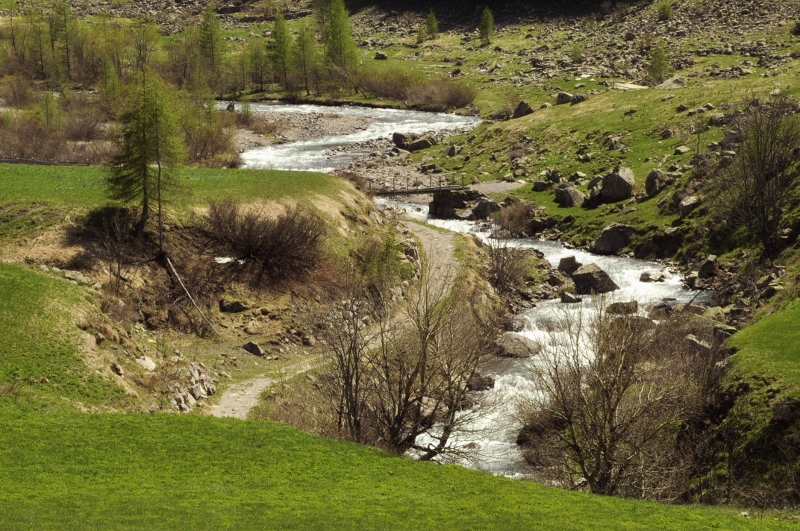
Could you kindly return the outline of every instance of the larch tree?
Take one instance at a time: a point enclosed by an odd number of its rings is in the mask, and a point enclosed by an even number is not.
[[[272,30],[272,35],[268,47],[270,60],[277,75],[284,88],[289,89],[291,82],[290,70],[292,57],[293,40],[289,29],[285,19],[282,14],[278,14],[275,19]]]
[[[170,92],[155,73],[143,70],[142,80],[132,93],[119,119],[120,133],[116,141],[116,154],[112,157],[106,180],[110,196],[115,200],[126,202],[138,202],[141,206],[141,215],[136,227],[137,231],[144,231],[152,208],[152,200],[156,201],[159,226],[159,247],[163,251],[163,194],[176,187],[185,156],[185,149],[178,125]]]
[[[336,74],[351,84],[357,70],[358,50],[353,37],[349,16],[344,4],[344,0],[332,0],[328,21],[324,33],[325,59],[328,67],[332,74]]]
[[[315,36],[314,31],[309,24],[302,22],[298,28],[298,33],[296,37],[294,48],[294,59],[297,71],[302,78],[307,95],[310,95],[312,81],[316,81],[318,77],[319,58],[319,52]]]
[[[220,23],[211,4],[204,10],[199,28],[199,44],[200,52],[205,68],[212,74],[216,72],[219,66],[223,52],[223,44],[221,32]]]
[[[481,40],[484,45],[490,44],[494,31],[494,18],[491,10],[487,7],[485,7],[482,13],[479,28],[479,33]]]

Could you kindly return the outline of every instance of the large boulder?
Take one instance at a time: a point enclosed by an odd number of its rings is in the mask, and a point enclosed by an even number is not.
[[[614,223],[603,229],[600,236],[596,239],[593,245],[594,251],[599,254],[610,255],[615,254],[625,247],[629,245],[631,240],[631,236],[635,233],[635,229],[628,225]]]
[[[624,167],[617,167],[615,170],[604,176],[601,189],[599,194],[601,203],[613,203],[627,199],[632,196],[635,183],[634,173],[630,168]]]
[[[571,293],[564,291],[560,292],[560,299],[562,303],[569,304],[581,303],[582,299]]]
[[[434,191],[433,199],[429,204],[429,211],[432,216],[443,219],[456,219],[456,210],[467,208],[470,203],[476,201],[482,197],[480,193],[474,190],[460,190],[456,191],[450,190]]]
[[[587,264],[577,269],[572,276],[578,294],[598,294],[607,293],[619,289],[619,286],[611,279],[607,273],[594,264]]]
[[[434,138],[429,136],[426,136],[415,140],[408,145],[407,151],[413,152],[432,147],[437,144]]]
[[[556,104],[559,105],[569,104],[572,102],[573,96],[572,94],[565,92],[560,92],[557,96],[556,100]]]
[[[488,219],[493,214],[500,211],[501,207],[498,203],[487,197],[485,197],[480,199],[472,209],[472,213],[474,220],[481,220]]]
[[[396,132],[392,134],[392,140],[396,147],[408,151],[408,147],[412,141],[416,139],[416,135],[411,134],[407,134]]]
[[[659,270],[648,270],[643,272],[640,276],[640,282],[649,283],[653,283],[662,282],[666,280],[666,276],[664,272]]]
[[[522,358],[528,358],[538,354],[541,350],[541,345],[514,332],[505,332],[496,342],[498,348],[497,355],[501,357]]]
[[[240,301],[229,301],[225,299],[221,299],[219,302],[219,308],[221,312],[226,313],[239,313],[247,310],[251,307],[247,303]]]
[[[629,302],[616,302],[609,305],[606,309],[607,313],[617,315],[629,315],[634,314],[638,312],[638,302],[634,300]]]
[[[690,196],[683,198],[680,202],[678,207],[681,215],[683,217],[687,216],[697,208],[701,205],[701,199],[694,195],[690,195]]]
[[[555,202],[562,206],[569,207],[582,207],[588,197],[572,185],[564,187],[555,189]]]
[[[583,102],[588,100],[589,98],[588,94],[584,94],[580,93],[582,94],[574,94],[570,100],[570,104],[572,105],[576,105]]]
[[[703,279],[718,275],[718,263],[716,255],[709,255],[706,259],[700,266],[698,269],[699,278],[703,278]]]
[[[583,265],[578,263],[575,256],[573,255],[561,258],[558,266],[558,270],[570,275],[574,273],[578,269]]]
[[[666,180],[666,173],[662,170],[658,169],[654,169],[648,174],[645,185],[645,190],[648,197],[652,197],[656,195],[666,188],[667,185]]]
[[[521,101],[516,108],[512,115],[512,119],[515,119],[523,117],[533,113],[534,112],[531,106],[525,101]]]

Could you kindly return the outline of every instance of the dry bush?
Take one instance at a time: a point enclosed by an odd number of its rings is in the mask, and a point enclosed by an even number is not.
[[[52,130],[34,115],[26,113],[15,117],[0,129],[0,154],[5,157],[43,160],[48,161],[70,161],[70,149],[63,134]]]
[[[607,313],[602,301],[598,307],[563,316],[552,324],[548,339],[531,370],[541,394],[522,405],[526,457],[544,477],[567,488],[587,488],[595,493],[628,497],[676,501],[686,493],[695,464],[691,443],[695,440],[688,432],[692,423],[701,425],[705,406],[715,392],[722,374],[715,365],[725,355],[722,349],[712,346],[711,331],[695,319],[682,315],[658,324],[638,316],[618,316]],[[692,331],[698,341],[687,337]]]
[[[502,207],[500,211],[495,216],[495,221],[499,227],[514,236],[520,237],[529,236],[528,231],[531,221],[541,208],[533,202],[528,200],[521,200]]]
[[[524,250],[491,237],[486,245],[489,261],[489,280],[494,287],[502,293],[513,293],[522,283],[531,266],[529,253]]]
[[[326,234],[325,223],[320,217],[300,206],[293,207],[273,218],[259,211],[246,211],[234,203],[211,203],[208,218],[214,239],[221,255],[232,258],[228,266],[235,271],[248,274],[257,285],[267,281],[278,281],[301,277],[315,269],[323,258],[323,246]]]
[[[416,73],[402,70],[391,70],[383,72],[369,72],[362,74],[359,80],[359,84],[362,89],[375,95],[396,100],[406,101],[411,104],[434,110],[444,110],[450,108],[462,108],[472,103],[477,94],[476,90],[468,85],[447,79],[435,80],[426,80]]]
[[[19,75],[9,75],[4,78],[0,90],[0,95],[8,106],[19,108],[30,105],[36,101],[36,94],[31,80],[25,76]]]
[[[477,90],[469,85],[449,80],[439,80],[425,83],[411,88],[408,92],[408,99],[415,104],[433,110],[443,110],[455,108],[462,108],[472,103],[477,95]]]
[[[69,112],[66,118],[65,131],[68,139],[74,141],[83,141],[85,142],[98,140],[103,138],[105,133],[104,128],[105,114],[97,107],[88,105],[76,109]]]
[[[197,165],[212,167],[238,167],[240,163],[239,155],[236,148],[236,138],[235,119],[217,110],[213,104],[204,104],[187,106],[180,120],[189,160]]]

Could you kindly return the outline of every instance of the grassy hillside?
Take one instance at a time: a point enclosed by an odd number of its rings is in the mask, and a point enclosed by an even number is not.
[[[772,378],[776,379],[776,387],[780,389],[783,395],[795,398],[800,397],[800,325],[800,300],[796,300],[784,310],[767,317],[741,331],[732,338],[731,344],[740,349],[734,357],[734,375],[745,378],[756,376]]]
[[[3,529],[207,529],[575,529],[791,529],[794,524],[767,519],[749,522],[729,509],[667,506],[566,492],[456,467],[416,462],[350,443],[309,436],[285,425],[185,416],[132,416],[106,415],[40,415],[4,418],[0,439],[0,511],[3,515]]]
[[[0,263],[0,343],[0,411],[10,408],[28,410],[109,410],[130,405],[131,400],[120,386],[87,364],[95,339],[75,326],[75,322],[85,321],[87,315],[93,312],[94,293],[90,289],[78,287],[64,279],[51,277],[24,265]]]

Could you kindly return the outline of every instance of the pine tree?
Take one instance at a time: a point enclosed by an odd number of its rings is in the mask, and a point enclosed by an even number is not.
[[[117,151],[112,158],[106,179],[107,188],[112,199],[127,202],[139,202],[141,206],[141,217],[136,227],[138,231],[144,230],[150,215],[152,199],[156,201],[159,226],[159,246],[163,251],[163,193],[176,187],[185,155],[185,149],[176,118],[172,95],[155,73],[145,70],[142,74],[142,80],[134,90],[119,120],[121,131],[116,143]]]
[[[318,79],[319,59],[319,52],[313,29],[305,22],[301,22],[298,28],[298,33],[296,37],[294,48],[294,59],[298,73],[302,76],[307,96],[310,95],[310,88],[312,80]]]
[[[221,33],[220,23],[211,4],[208,4],[203,13],[202,19],[199,28],[199,42],[200,52],[204,65],[209,71],[212,74],[216,73],[223,53],[223,43]]]
[[[270,61],[284,88],[289,89],[291,85],[290,80],[290,71],[293,43],[288,26],[284,17],[282,14],[278,14],[275,19],[273,26],[271,39],[269,43],[269,49]]]
[[[264,91],[264,87],[269,71],[269,58],[265,39],[259,38],[254,38],[249,41],[247,49],[247,54],[249,65],[249,70],[252,83],[257,86],[260,91]]]
[[[491,10],[487,7],[485,7],[482,13],[479,28],[479,32],[481,40],[484,45],[489,45],[494,32],[494,19]]]
[[[349,16],[344,4],[344,0],[332,0],[330,13],[325,33],[325,59],[329,69],[337,73],[350,83],[356,74],[358,50],[353,38]]]
[[[435,39],[438,37],[439,29],[438,21],[434,12],[432,8],[427,16],[426,23],[426,30],[427,36],[431,39]]]

